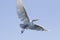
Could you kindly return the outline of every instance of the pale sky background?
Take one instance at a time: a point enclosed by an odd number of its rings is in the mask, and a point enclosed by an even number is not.
[[[22,0],[25,8],[27,12],[27,14],[28,14],[30,19],[33,20],[31,19],[39,18],[40,20],[36,22],[35,23],[39,25],[41,25],[48,30],[51,30],[47,32],[35,31],[31,30],[27,30],[22,34],[20,34],[21,29],[19,25],[20,23],[20,19],[19,21],[18,16],[16,10],[16,0],[0,0],[0,40],[60,40],[60,0]]]

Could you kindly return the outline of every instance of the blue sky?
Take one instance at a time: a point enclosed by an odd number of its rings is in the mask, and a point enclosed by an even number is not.
[[[16,10],[16,0],[0,0],[0,40],[60,40],[60,0],[22,0],[23,2],[23,4],[26,10],[28,15],[29,15],[29,17],[31,20],[37,18],[41,19],[40,20],[36,22],[35,23],[39,25],[41,25],[48,30],[52,30],[47,32],[35,31],[31,30],[27,30],[22,34],[20,34],[21,29],[19,25],[20,23],[20,19],[19,21],[18,16]]]

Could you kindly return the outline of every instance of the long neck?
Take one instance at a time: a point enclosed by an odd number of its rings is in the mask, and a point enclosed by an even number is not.
[[[31,21],[30,24],[32,27],[34,25],[33,21]]]
[[[39,20],[32,20],[32,25],[33,23],[34,22]]]
[[[34,21],[35,20],[32,20],[31,24],[32,22],[32,26]]]
[[[36,21],[38,20],[32,20],[32,23]]]

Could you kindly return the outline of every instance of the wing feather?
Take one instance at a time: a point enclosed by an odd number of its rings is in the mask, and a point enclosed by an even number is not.
[[[17,0],[17,2],[16,6],[19,19],[25,24],[30,22],[25,9],[23,5],[22,6],[22,1],[21,0]]]
[[[47,31],[47,30],[43,28],[44,27],[37,25],[32,26],[34,27],[30,27],[31,30],[34,30],[41,31],[39,30],[43,31]]]

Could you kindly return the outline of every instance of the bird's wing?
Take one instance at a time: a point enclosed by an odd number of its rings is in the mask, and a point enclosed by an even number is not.
[[[44,27],[37,25],[35,25],[29,29],[34,30],[40,31],[39,30],[43,31],[47,31],[47,30],[43,28]]]
[[[26,24],[30,22],[25,9],[23,5],[22,6],[22,1],[21,0],[17,0],[16,6],[17,10],[18,16],[23,23]]]

